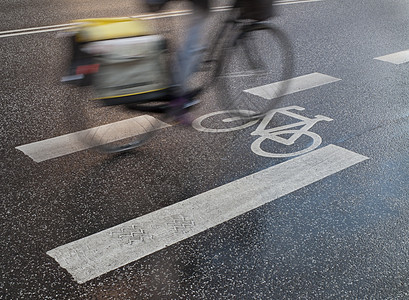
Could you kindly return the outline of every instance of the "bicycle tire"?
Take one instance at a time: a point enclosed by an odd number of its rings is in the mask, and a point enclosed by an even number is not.
[[[169,125],[162,120],[164,114],[154,114],[133,110],[123,105],[105,106],[99,101],[93,99],[92,87],[82,88],[76,88],[76,92],[71,94],[70,101],[67,102],[67,111],[66,116],[69,120],[69,126],[71,131],[76,131],[77,133],[75,142],[81,144],[81,148],[93,150],[102,153],[118,153],[132,150],[143,145],[154,135],[156,131]]]
[[[289,85],[289,79],[293,73],[293,59],[291,43],[283,31],[277,28],[265,23],[256,22],[245,25],[236,25],[241,26],[237,35],[225,46],[220,59],[220,64],[217,72],[218,80],[218,90],[221,92],[218,98],[220,106],[223,110],[233,110],[234,112],[253,111],[253,115],[247,116],[251,118],[255,116],[263,117],[270,110],[278,107],[283,100],[283,96],[286,95]]]

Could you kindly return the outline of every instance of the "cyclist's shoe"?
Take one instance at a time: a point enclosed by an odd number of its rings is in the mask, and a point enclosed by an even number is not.
[[[192,121],[190,116],[188,112],[188,108],[192,106],[192,102],[185,98],[181,97],[180,97],[173,100],[169,103],[167,114],[169,118],[175,122],[175,123],[188,126],[191,125]]]
[[[175,120],[176,124],[179,124],[185,126],[191,126],[193,122],[193,120],[191,114],[187,112],[184,113],[176,117]]]

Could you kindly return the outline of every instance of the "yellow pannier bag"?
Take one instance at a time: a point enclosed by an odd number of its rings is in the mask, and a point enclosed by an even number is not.
[[[101,100],[105,105],[110,105],[147,102],[157,100],[167,95],[169,86],[169,74],[166,59],[166,42],[163,36],[153,34],[147,22],[139,19],[129,18],[105,18],[101,19],[88,19],[75,21],[75,43],[82,54],[92,58],[92,84],[95,90],[97,100]],[[82,65],[82,70],[91,70]],[[77,75],[79,70],[77,66]]]
[[[149,27],[148,22],[146,21],[134,18],[98,18],[94,19],[80,19],[73,22],[79,24],[73,28],[78,30],[76,37],[76,41],[80,43],[122,38],[149,35],[153,34]]]

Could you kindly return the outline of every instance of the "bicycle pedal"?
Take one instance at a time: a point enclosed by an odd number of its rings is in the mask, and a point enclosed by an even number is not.
[[[192,100],[190,101],[185,104],[184,104],[183,108],[186,109],[191,107],[200,103],[200,100]]]

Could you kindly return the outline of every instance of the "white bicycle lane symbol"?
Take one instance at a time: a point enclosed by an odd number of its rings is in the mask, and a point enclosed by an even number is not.
[[[266,157],[277,158],[282,158],[295,156],[304,154],[315,149],[321,144],[322,140],[319,135],[308,130],[319,121],[331,121],[334,119],[320,115],[316,115],[313,119],[297,114],[290,110],[302,111],[306,109],[298,106],[289,106],[269,111],[261,121],[256,130],[250,134],[259,137],[251,144],[251,149],[255,154]],[[244,118],[230,116],[236,111],[232,110],[230,111],[219,111],[210,113],[195,119],[192,125],[196,130],[211,133],[223,133],[247,128],[254,125],[260,121],[260,119],[250,119],[243,124],[237,125],[234,122]],[[279,143],[286,146],[292,145],[303,135],[307,136],[312,139],[312,143],[308,143],[308,147],[304,149],[288,153],[273,153],[262,150],[262,143],[268,140]],[[267,128],[273,118],[277,114],[282,114],[300,121],[293,123],[271,128]],[[221,120],[225,125],[229,123],[233,126],[226,128],[210,128],[210,126],[204,126],[203,123],[213,125],[213,122],[205,122],[211,118],[225,114],[227,117]],[[254,113],[249,111],[239,111],[242,113]],[[285,138],[287,135],[290,137]]]

